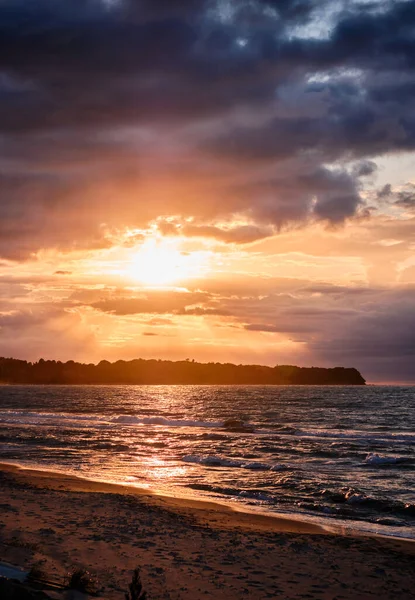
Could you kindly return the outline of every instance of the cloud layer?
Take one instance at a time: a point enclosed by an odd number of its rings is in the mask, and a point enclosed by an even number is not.
[[[198,227],[208,235],[238,218],[259,235],[316,219],[335,225],[353,217],[363,209],[362,186],[377,166],[366,159],[415,147],[415,117],[413,111],[415,1],[378,2],[364,5],[345,0],[334,13],[330,3],[306,1],[289,2],[218,0],[171,2],[118,1],[109,3],[96,0],[19,2],[0,1],[0,132],[1,140],[0,255],[20,259],[42,248],[106,247],[108,231],[143,226],[163,215],[193,221],[187,232],[192,236]],[[217,235],[226,242],[252,241],[252,237],[226,232]]]

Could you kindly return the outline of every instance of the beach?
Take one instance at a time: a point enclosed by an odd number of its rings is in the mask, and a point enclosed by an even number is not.
[[[134,486],[169,496],[187,497],[226,504],[261,513],[285,514],[325,526],[330,523],[377,534],[415,539],[415,398],[410,388],[295,386],[56,386],[0,386],[0,462],[79,476],[91,480]]]
[[[140,567],[142,580],[149,599],[194,600],[201,598],[239,599],[246,598],[326,599],[414,599],[415,577],[414,570],[415,546],[413,542],[384,537],[343,535],[303,521],[240,512],[219,504],[157,495],[132,487],[91,481],[63,474],[23,469],[3,463],[0,467],[0,560],[29,570],[36,563],[51,582],[62,583],[71,571],[84,567],[96,577],[98,597],[110,600],[123,599],[134,568]]]

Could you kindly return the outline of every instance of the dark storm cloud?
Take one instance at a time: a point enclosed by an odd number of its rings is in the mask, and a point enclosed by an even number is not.
[[[391,194],[392,189],[391,184],[385,184],[378,192],[377,194],[378,198],[386,198],[390,196]]]
[[[338,24],[329,40],[297,40],[288,36],[292,24],[288,18],[280,26],[269,16],[265,27],[247,29],[239,25],[238,16],[243,3],[229,3],[235,7],[235,20],[225,23],[212,19],[204,9],[215,4],[199,2],[114,3],[111,9],[98,2],[4,2],[0,4],[0,65],[11,78],[5,93],[5,108],[13,109],[6,101],[18,100],[30,110],[27,118],[3,121],[3,127],[46,127],[110,121],[120,123],[124,118],[141,120],[152,114],[160,118],[188,118],[192,103],[196,112],[199,102],[202,113],[245,102],[271,100],[279,80],[274,77],[283,73],[291,77],[293,66],[301,71],[326,68],[324,61],[331,61],[336,66],[362,66],[363,59],[378,70],[388,68],[401,69],[412,62],[411,27],[415,21],[413,2],[399,2],[385,15],[371,15],[361,8]],[[261,4],[275,5],[283,17],[301,18],[309,15],[312,2],[284,3],[249,3],[250,10],[259,14]],[[356,92],[352,87],[348,92],[338,84],[333,90],[343,101]],[[247,45],[241,48],[236,42],[246,32]],[[131,5],[136,7],[140,18],[131,19]],[[149,14],[141,12],[141,6],[153,6]],[[238,88],[238,79],[246,80],[247,88]],[[175,103],[181,89],[181,106]],[[169,90],[169,95],[160,97],[158,93]],[[382,62],[383,55],[390,57],[389,63]],[[194,93],[190,99],[185,93],[191,89]],[[223,104],[219,101],[223,88]],[[225,83],[234,76],[230,86]]]
[[[1,0],[0,7],[0,169],[4,174],[0,195],[1,235],[0,255],[20,259],[43,247],[99,247],[106,244],[101,222],[107,229],[138,226],[163,214],[194,218],[200,233],[229,242],[243,243],[286,225],[316,219],[338,224],[360,212],[362,180],[375,172],[370,157],[415,148],[415,117],[412,100],[415,83],[415,0],[365,4],[341,2],[325,37],[312,34],[317,18],[326,19],[332,4],[308,0],[207,1],[128,0],[110,3],[97,0]],[[204,179],[184,194],[150,194],[141,187],[146,174],[154,189],[167,173],[185,189],[189,173],[197,172],[201,164],[210,164],[215,175],[209,183]],[[227,230],[217,226],[217,221],[242,215],[252,222],[252,230]],[[164,159],[158,149],[176,145],[174,158]],[[187,173],[174,176],[173,161],[186,163]],[[242,110],[247,119],[234,118]],[[231,183],[237,172],[241,183]],[[145,161],[153,157],[151,170]],[[123,137],[121,131],[137,132]],[[189,235],[198,235],[190,226]]]
[[[323,167],[313,168],[307,173],[308,167],[304,164],[301,171],[291,173],[287,169],[272,180],[264,182],[257,182],[239,192],[245,196],[248,189],[251,195],[255,195],[259,200],[258,204],[254,204],[250,209],[252,216],[260,221],[271,222],[278,226],[290,221],[294,222],[303,220],[311,213],[323,220],[327,220],[334,223],[342,221],[346,218],[353,216],[361,202],[359,191],[359,181],[345,170],[340,168],[330,169]]]
[[[412,210],[415,209],[415,185],[411,184],[408,184],[405,190],[397,192],[397,199],[395,204],[406,209]]]
[[[407,183],[404,187],[398,190],[394,190],[390,184],[386,184],[377,194],[378,198],[387,200],[389,204],[394,204],[394,205],[409,211],[415,209],[415,185],[411,183]]]
[[[275,9],[280,17],[285,19],[298,21],[301,22],[307,19],[312,11],[319,6],[318,0],[261,0],[262,5]],[[323,0],[320,4],[320,6],[328,3]]]

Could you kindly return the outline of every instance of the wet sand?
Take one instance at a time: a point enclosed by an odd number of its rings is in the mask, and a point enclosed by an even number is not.
[[[86,568],[96,576],[100,597],[110,600],[123,599],[134,568],[139,566],[149,599],[196,600],[203,598],[238,600],[243,598],[322,599],[326,600],[395,599],[415,599],[415,543],[391,539],[333,534],[315,525],[295,520],[240,512],[219,504],[160,496],[128,486],[106,484],[54,473],[22,469],[8,465],[0,465],[0,560],[27,568],[38,563],[51,581],[62,583],[69,572],[79,567]]]

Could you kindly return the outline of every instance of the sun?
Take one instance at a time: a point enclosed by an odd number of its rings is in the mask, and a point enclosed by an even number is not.
[[[141,247],[139,251],[135,253],[128,267],[128,272],[129,276],[145,285],[158,286],[170,285],[197,275],[200,275],[204,268],[204,262],[201,253],[187,253],[180,251],[175,243],[171,241],[148,239]]]

